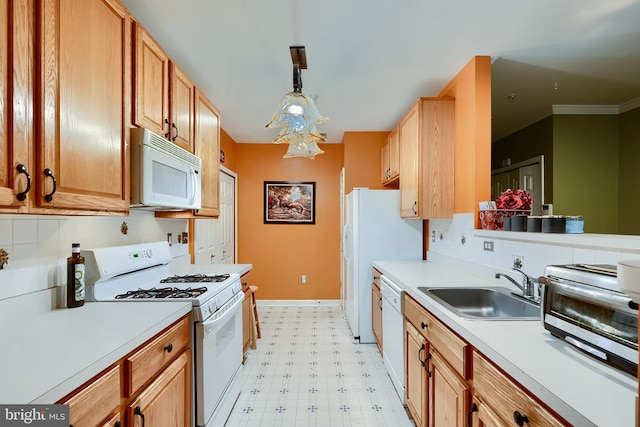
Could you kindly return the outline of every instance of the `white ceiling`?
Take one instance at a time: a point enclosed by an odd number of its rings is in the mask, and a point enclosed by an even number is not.
[[[308,69],[302,71],[303,93],[317,95],[318,110],[330,119],[317,130],[327,133],[329,142],[339,143],[345,131],[390,131],[419,96],[434,96],[476,55],[492,56],[493,138],[503,136],[550,114],[552,104],[618,105],[640,98],[640,0],[245,0],[121,0],[125,5],[221,111],[221,126],[237,142],[265,143],[273,139],[279,130],[265,128],[282,96],[292,90],[292,63],[288,46],[305,45]],[[513,101],[507,99],[510,94],[518,94]]]

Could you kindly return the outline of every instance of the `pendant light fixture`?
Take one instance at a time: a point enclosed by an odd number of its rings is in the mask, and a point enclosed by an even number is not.
[[[293,64],[293,91],[288,93],[284,96],[275,110],[272,120],[265,127],[270,128],[281,128],[279,135],[272,141],[274,144],[289,143],[289,149],[283,158],[304,157],[313,159],[316,155],[324,152],[317,146],[317,142],[325,142],[326,138],[317,131],[316,125],[327,122],[328,118],[322,116],[318,111],[315,105],[315,97],[302,94],[302,88],[301,69],[307,69],[305,46],[290,46],[290,52]]]

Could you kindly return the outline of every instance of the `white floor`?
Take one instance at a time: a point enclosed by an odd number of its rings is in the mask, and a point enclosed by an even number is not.
[[[262,337],[257,342],[257,349],[249,352],[245,365],[242,391],[225,426],[285,426],[290,427],[305,426],[362,426],[409,427],[414,425],[408,416],[396,393],[383,365],[382,358],[375,344],[355,344],[350,335],[347,322],[339,306],[258,306]]]

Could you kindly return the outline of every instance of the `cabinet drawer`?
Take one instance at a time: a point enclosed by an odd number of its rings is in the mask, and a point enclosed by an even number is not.
[[[436,349],[456,372],[464,379],[468,379],[470,371],[469,367],[470,363],[470,346],[447,327],[439,321],[412,298],[405,294],[405,316],[420,332],[425,337],[432,347]]]
[[[179,355],[189,345],[190,339],[190,323],[189,316],[186,316],[144,345],[137,351],[125,359],[125,396],[129,397],[134,394],[137,390]]]
[[[70,398],[61,402],[69,405],[70,424],[76,427],[86,426],[91,427],[99,425],[120,406],[120,366],[116,365],[88,383],[89,384]]]
[[[543,406],[531,397],[517,384],[500,371],[491,363],[474,350],[473,355],[473,382],[475,394],[479,395],[482,401],[486,403],[506,425],[516,425],[514,421],[514,415],[516,411],[528,418],[528,425],[543,427],[555,427],[568,424],[557,418]]]

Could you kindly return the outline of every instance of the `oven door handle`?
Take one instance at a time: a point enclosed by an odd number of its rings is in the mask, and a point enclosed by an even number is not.
[[[230,317],[234,316],[236,312],[240,307],[244,298],[242,291],[231,299],[222,309],[226,310],[222,316],[215,318],[210,317],[202,322],[202,339],[208,335],[217,327],[227,321]]]

